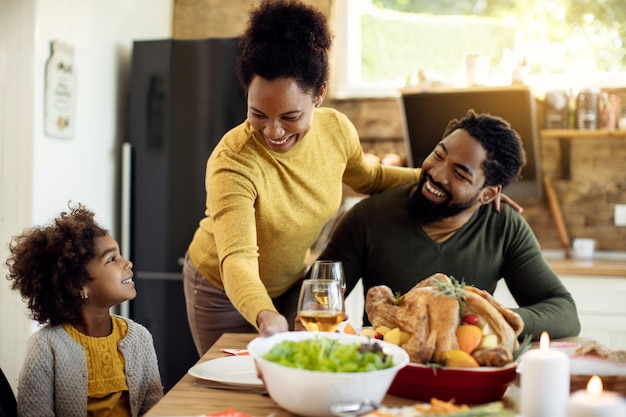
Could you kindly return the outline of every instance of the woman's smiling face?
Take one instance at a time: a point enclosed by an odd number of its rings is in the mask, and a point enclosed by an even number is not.
[[[319,96],[303,92],[297,83],[293,78],[281,78],[269,81],[259,76],[254,76],[248,90],[248,119],[254,129],[258,131],[269,148],[273,151],[281,153],[288,152],[306,135],[311,128],[315,106],[321,103],[325,95],[326,86]]]

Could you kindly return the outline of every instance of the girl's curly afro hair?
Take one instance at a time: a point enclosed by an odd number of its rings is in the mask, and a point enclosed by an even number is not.
[[[6,278],[12,282],[12,289],[18,290],[30,309],[32,318],[41,324],[48,323],[55,325],[67,322],[73,323],[77,321],[83,301],[80,294],[81,289],[91,279],[86,270],[86,265],[95,255],[94,243],[96,238],[105,236],[109,233],[94,221],[94,214],[79,203],[74,209],[68,204],[69,210],[62,212],[51,225],[31,228],[21,235],[13,237],[9,245],[10,254],[6,262],[9,272]]]

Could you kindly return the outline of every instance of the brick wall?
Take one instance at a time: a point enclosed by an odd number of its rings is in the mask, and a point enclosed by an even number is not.
[[[173,37],[179,39],[193,39],[211,37],[233,37],[238,36],[244,31],[248,18],[248,13],[252,7],[259,4],[261,0],[174,0],[174,10]],[[331,15],[332,0],[304,0],[304,2],[315,6],[327,16]]]
[[[603,136],[594,135],[569,138],[543,137],[541,141],[543,166],[546,173],[554,172],[554,185],[561,204],[563,216],[569,233],[574,237],[591,237],[597,239],[599,249],[626,250],[626,227],[615,227],[614,222],[614,204],[626,204],[626,170],[624,166],[626,159],[626,131],[620,134]]]

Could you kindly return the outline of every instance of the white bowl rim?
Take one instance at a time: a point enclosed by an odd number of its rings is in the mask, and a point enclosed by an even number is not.
[[[348,376],[361,375],[366,375],[376,373],[395,372],[409,363],[409,354],[402,348],[389,342],[364,336],[330,332],[289,331],[278,333],[267,337],[259,336],[249,342],[247,349],[250,355],[268,365],[295,370],[299,372],[319,374],[330,374],[338,376],[344,375]],[[369,341],[380,344],[384,352],[388,354],[393,350],[394,363],[391,367],[378,370],[358,372],[333,372],[310,370],[298,368],[290,367],[265,359],[262,355],[257,353],[254,348],[259,344],[273,339],[277,342],[268,346],[273,346],[283,340],[303,340],[325,336],[332,339],[347,340],[352,339],[352,343]],[[402,358],[398,361],[395,360],[398,356]]]

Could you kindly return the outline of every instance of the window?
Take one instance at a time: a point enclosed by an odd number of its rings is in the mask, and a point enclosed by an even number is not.
[[[626,10],[620,0],[607,0],[592,2],[584,0],[367,0],[340,0],[335,3],[335,45],[333,65],[333,94],[339,98],[365,96],[369,97],[398,95],[398,88],[420,84],[426,86],[507,85],[515,81],[522,81],[541,91],[557,88],[576,90],[587,86],[608,87],[623,86],[626,82]]]

